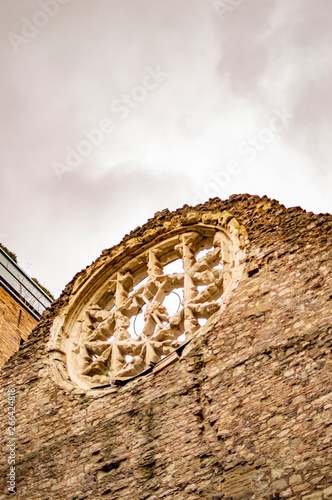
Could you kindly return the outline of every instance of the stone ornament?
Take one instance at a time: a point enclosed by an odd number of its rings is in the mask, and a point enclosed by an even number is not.
[[[245,230],[230,213],[189,212],[185,219],[178,216],[147,231],[140,237],[132,238],[111,250],[109,255],[100,257],[87,271],[84,282],[75,284],[69,303],[65,306],[53,323],[48,348],[53,376],[58,383],[67,388],[78,387],[87,391],[92,387],[130,378],[159,363],[190,339],[203,333],[203,324],[223,309],[230,293],[238,283],[243,272],[245,249],[248,242]]]

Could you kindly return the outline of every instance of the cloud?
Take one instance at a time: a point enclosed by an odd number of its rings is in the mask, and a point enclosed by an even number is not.
[[[11,224],[20,228],[19,232],[11,230],[11,247],[15,248],[20,264],[24,267],[29,263],[29,273],[49,279],[46,283],[57,295],[75,273],[99,256],[102,249],[110,247],[119,242],[124,235],[143,223],[157,211],[167,207],[174,209],[186,202],[193,188],[190,179],[185,174],[171,175],[166,172],[155,172],[149,168],[136,165],[118,164],[101,179],[94,179],[91,173],[92,166],[87,166],[82,170],[67,175],[61,184],[54,178],[53,182],[43,181],[39,183],[38,189],[41,194],[34,201],[27,196],[21,200],[22,209],[11,216]]]
[[[330,90],[331,72],[331,63],[328,49],[332,41],[331,30],[332,12],[328,0],[319,0],[315,3],[308,1],[279,2],[258,0],[250,2],[244,2],[227,15],[227,19],[219,27],[216,23],[221,49],[221,55],[219,67],[219,76],[221,80],[228,78],[232,92],[257,104],[259,108],[268,109],[274,106],[286,106],[295,116],[293,125],[285,140],[309,154],[315,162],[310,168],[323,170],[323,165],[327,165],[330,159],[330,154],[327,150],[327,136],[331,134],[331,94]]]
[[[331,12],[329,0],[280,2],[273,0],[253,0],[241,2],[221,20],[211,2],[204,0],[140,0],[107,1],[71,0],[15,54],[7,38],[8,30],[20,34],[24,17],[31,20],[41,4],[34,0],[12,0],[0,3],[0,51],[4,61],[0,86],[2,113],[0,124],[1,150],[0,208],[4,216],[0,230],[7,235],[6,242],[29,267],[29,272],[51,288],[61,289],[74,273],[98,256],[101,250],[120,241],[125,233],[143,223],[157,211],[195,202],[196,193],[213,173],[223,169],[231,160],[243,160],[242,170],[219,195],[225,197],[234,192],[249,192],[271,196],[289,205],[300,205],[314,211],[331,211],[330,184],[330,99],[331,64],[329,60]],[[114,121],[114,131],[59,183],[52,168],[52,161],[64,162],[67,147],[75,148],[84,137],[83,130],[96,128],[103,117]],[[295,115],[290,124],[249,164],[239,153],[239,144],[248,140],[269,124],[274,108],[285,108]],[[147,66],[159,68],[170,75],[122,120],[112,109],[112,103],[142,83]]]

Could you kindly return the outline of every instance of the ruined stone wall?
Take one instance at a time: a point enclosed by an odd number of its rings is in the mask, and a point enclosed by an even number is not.
[[[215,318],[207,333],[193,340],[179,360],[162,371],[139,378],[114,392],[66,390],[54,383],[50,375],[46,347],[53,318],[63,309],[79,286],[95,268],[102,265],[108,251],[69,284],[60,298],[47,310],[30,338],[7,363],[1,373],[0,411],[1,435],[7,440],[7,389],[15,386],[17,397],[16,459],[17,491],[11,498],[28,499],[53,499],[171,500],[263,498],[270,499],[285,498],[311,500],[332,498],[331,434],[332,430],[331,339],[332,285],[331,270],[332,244],[332,216],[307,213],[299,208],[286,209],[274,201],[245,195],[232,197],[227,201],[213,200],[195,210],[218,213],[227,209],[246,228],[249,238],[245,273],[223,313]],[[185,221],[191,208],[186,206],[175,213],[164,211],[125,238],[122,244],[156,229],[164,221],[179,216]],[[7,498],[6,476],[8,472],[7,451],[2,454],[0,499]]]
[[[25,341],[38,322],[22,305],[18,302],[0,285],[0,365],[0,369],[8,358],[15,352],[18,350],[22,338]]]

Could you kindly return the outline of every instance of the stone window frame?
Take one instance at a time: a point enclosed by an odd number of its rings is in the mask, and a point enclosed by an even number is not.
[[[82,374],[86,362],[78,354],[82,346],[77,341],[88,318],[87,309],[98,304],[98,308],[102,310],[110,306],[107,298],[114,287],[114,279],[119,272],[128,279],[128,271],[133,275],[133,287],[142,280],[142,275],[139,271],[142,267],[142,257],[155,249],[177,238],[182,234],[197,233],[211,239],[217,232],[220,236],[223,267],[223,275],[227,277],[227,284],[224,288],[219,309],[211,315],[206,324],[190,334],[185,340],[205,334],[214,318],[223,311],[232,291],[237,285],[243,274],[246,249],[249,243],[245,228],[228,211],[216,212],[206,212],[192,211],[182,216],[175,216],[169,221],[158,221],[158,224],[146,229],[141,236],[129,238],[119,245],[111,249],[108,254],[103,254],[87,271],[83,277],[79,276],[75,282],[68,302],[61,310],[53,322],[50,332],[50,339],[47,347],[51,376],[57,384],[69,390],[85,391],[91,392],[92,388],[106,383],[105,377],[100,385],[95,378],[88,383],[86,376]],[[151,363],[149,371],[158,372],[175,360],[183,349],[174,348],[174,353],[169,353],[164,360]],[[126,379],[135,378],[133,373],[127,373]],[[164,265],[168,264],[170,259],[166,258]],[[113,386],[107,390],[115,390]]]

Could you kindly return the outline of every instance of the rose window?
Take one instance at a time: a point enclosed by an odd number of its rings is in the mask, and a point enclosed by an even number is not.
[[[62,352],[66,352],[68,371],[71,379],[82,387],[88,388],[118,381],[126,381],[159,364],[200,332],[210,317],[222,309],[226,297],[240,276],[242,250],[235,239],[224,230],[206,225],[200,225],[193,228],[183,228],[180,233],[167,236],[145,248],[130,259],[125,258],[95,292],[90,290],[90,296],[83,307],[76,308],[76,314],[70,314],[62,326],[66,333],[61,339],[57,335],[57,342],[61,341]]]

